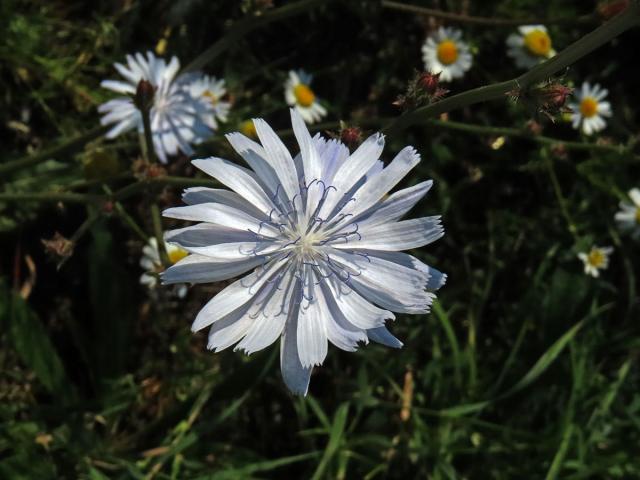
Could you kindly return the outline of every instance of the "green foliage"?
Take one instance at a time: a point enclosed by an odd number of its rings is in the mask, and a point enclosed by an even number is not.
[[[182,157],[174,159],[161,181],[139,181],[139,138],[133,133],[107,142],[95,108],[112,96],[98,84],[116,75],[112,64],[131,52],[162,49],[225,79],[234,102],[229,120],[214,138],[198,146],[198,155],[236,159],[221,134],[239,129],[246,118],[266,117],[290,146],[293,142],[281,88],[288,69],[301,67],[315,74],[314,89],[330,111],[328,122],[315,130],[337,132],[340,120],[370,132],[384,127],[401,113],[392,104],[421,65],[420,48],[427,27],[438,21],[359,0],[278,2],[242,1],[37,2],[6,0],[0,3],[0,76],[3,143],[0,170],[0,478],[123,479],[351,478],[508,479],[515,478],[640,479],[639,299],[635,277],[640,262],[639,243],[620,233],[613,219],[619,201],[638,183],[638,88],[632,69],[639,32],[631,30],[562,73],[577,86],[585,79],[609,87],[614,116],[598,138],[586,138],[560,118],[554,123],[538,117],[542,134],[532,134],[531,113],[521,102],[499,101],[475,104],[387,136],[385,160],[410,143],[424,156],[407,185],[434,178],[434,189],[414,214],[442,214],[447,233],[441,241],[414,253],[450,276],[429,316],[400,316],[389,328],[406,344],[400,351],[369,344],[352,355],[331,347],[326,363],[315,370],[307,398],[292,397],[281,382],[277,344],[249,357],[230,350],[215,354],[206,350],[206,334],[192,334],[188,323],[221,286],[195,285],[181,301],[166,286],[148,290],[138,283],[143,238],[154,235],[150,205],[177,206],[182,185],[206,185]],[[495,18],[562,18],[565,22],[548,26],[558,51],[599,24],[566,21],[593,13],[595,2],[498,0],[487,2],[422,2],[425,6]],[[519,75],[505,54],[504,40],[513,27],[462,24],[476,54],[474,67],[465,78],[446,86],[452,94]],[[610,266],[596,279],[586,276],[576,255],[594,244],[615,246]],[[73,254],[65,259],[45,254],[42,242],[58,232],[73,241]]]

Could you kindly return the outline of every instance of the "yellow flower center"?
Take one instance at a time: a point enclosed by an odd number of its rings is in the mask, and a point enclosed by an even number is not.
[[[212,92],[210,90],[206,90],[203,94],[204,97],[207,97],[212,104],[215,105],[218,103],[218,99],[216,95]]]
[[[551,40],[549,36],[545,31],[539,30],[533,30],[524,36],[524,44],[527,49],[534,55],[539,56],[547,56],[551,50]]]
[[[438,59],[441,63],[445,65],[449,65],[453,63],[457,60],[458,56],[458,50],[456,45],[453,41],[449,40],[445,40],[440,42],[437,48],[437,55]]]
[[[586,97],[581,100],[580,107],[580,111],[583,116],[587,118],[593,117],[597,112],[598,102],[595,98],[591,97]]]
[[[599,249],[592,249],[588,255],[587,260],[590,265],[596,268],[601,268],[604,264],[606,259],[604,253]]]
[[[252,120],[247,120],[241,123],[240,129],[241,133],[242,133],[246,136],[252,138],[257,138],[257,133],[255,127],[255,126]]]
[[[640,224],[640,208],[637,208],[635,212],[635,219],[636,223]]]
[[[176,263],[187,256],[188,252],[180,248],[176,247],[177,248],[169,248],[167,253],[170,261],[172,265]]]
[[[295,97],[298,104],[304,107],[308,107],[312,105],[315,99],[315,95],[308,85],[303,84],[299,84],[294,87],[293,93]]]

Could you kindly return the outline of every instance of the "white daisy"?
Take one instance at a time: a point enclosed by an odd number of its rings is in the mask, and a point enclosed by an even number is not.
[[[203,117],[209,130],[218,130],[218,122],[227,122],[230,109],[230,103],[221,99],[227,94],[224,79],[218,79],[214,76],[203,75],[198,73],[193,73],[181,76],[179,81],[187,90],[193,99],[197,99],[204,109]]]
[[[584,252],[577,253],[578,258],[583,262],[585,274],[595,277],[599,277],[599,271],[602,270],[607,269],[609,264],[609,256],[613,251],[613,247],[598,247],[594,245],[588,253]]]
[[[156,237],[151,237],[143,249],[143,254],[139,263],[145,272],[140,276],[140,283],[146,286],[150,289],[154,289],[158,283],[158,274],[164,270],[160,256]],[[176,245],[169,243],[165,243],[166,248],[170,263],[173,265],[188,255],[188,252]],[[175,292],[178,297],[182,298],[186,295],[187,289],[186,285],[179,285]]]
[[[437,31],[428,37],[422,47],[423,59],[426,69],[432,73],[436,74],[440,73],[439,81],[448,82],[454,79],[463,77],[465,72],[471,68],[472,62],[472,56],[466,43],[462,41],[462,32],[457,29],[440,27]]]
[[[570,103],[569,107],[572,111],[571,118],[573,127],[577,129],[581,128],[586,135],[590,135],[603,129],[606,127],[606,121],[601,117],[609,117],[612,115],[611,106],[608,101],[603,101],[608,94],[608,90],[603,88],[598,84],[591,86],[588,82],[584,82],[579,90],[576,90],[575,95],[577,102]]]
[[[114,66],[126,81],[106,80],[100,83],[103,87],[128,96],[114,99],[99,106],[99,112],[105,114],[101,120],[102,125],[116,124],[106,135],[107,138],[114,138],[124,132],[135,129],[142,134],[143,126],[141,115],[133,102],[132,97],[135,93],[140,80],[147,80],[154,86],[155,92],[150,117],[152,136],[156,154],[163,163],[167,163],[167,157],[176,154],[180,151],[188,155],[194,153],[190,145],[202,134],[202,130],[193,127],[204,124],[204,119],[199,117],[202,113],[193,99],[175,78],[180,66],[178,58],[172,57],[168,65],[164,59],[158,58],[152,52],[147,52],[146,58],[141,54],[127,55],[127,66],[117,63]]]
[[[517,67],[525,69],[529,69],[549,58],[553,57],[556,53],[552,46],[552,42],[545,26],[541,25],[530,25],[528,26],[520,26],[517,33],[513,33],[507,38],[506,43],[508,47],[507,55],[513,58]]]
[[[285,82],[285,99],[288,105],[295,108],[300,114],[306,123],[312,124],[320,120],[327,115],[327,111],[319,102],[310,86],[312,79],[311,75],[302,70],[295,71],[289,71],[287,82]]]
[[[631,233],[632,237],[636,239],[640,238],[640,189],[634,188],[627,193],[632,203],[629,203],[624,201],[620,202],[620,211],[615,214],[615,219],[621,229]]]
[[[164,211],[166,217],[202,223],[166,233],[167,239],[191,253],[161,275],[165,283],[203,283],[228,279],[252,271],[228,286],[204,306],[192,325],[194,332],[209,326],[208,348],[219,351],[237,343],[235,348],[250,353],[261,350],[280,339],[282,376],[292,392],[306,395],[312,367],[324,363],[328,341],[348,352],[371,340],[396,348],[403,344],[386,329],[384,321],[395,318],[393,312],[420,314],[428,312],[436,290],[443,285],[447,276],[402,251],[427,245],[444,235],[439,216],[400,220],[431,188],[430,180],[385,196],[421,159],[413,147],[405,147],[385,169],[379,159],[385,143],[382,134],[372,135],[352,154],[343,143],[316,135],[312,139],[299,112],[291,110],[293,131],[301,151],[294,158],[269,125],[261,119],[253,120],[261,145],[236,132],[226,137],[250,168],[245,168],[219,158],[193,160],[193,164],[234,191],[193,187],[184,192],[183,200],[189,205]]]

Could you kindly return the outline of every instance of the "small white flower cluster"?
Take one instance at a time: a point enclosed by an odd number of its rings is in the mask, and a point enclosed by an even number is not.
[[[422,47],[423,61],[428,72],[440,75],[439,79],[443,82],[448,82],[462,77],[471,68],[473,59],[469,45],[462,40],[462,30],[444,27],[439,27],[436,31],[427,37]],[[528,69],[555,55],[550,37],[545,26],[541,25],[520,26],[517,33],[513,33],[507,38],[506,43],[508,48],[507,53],[514,61],[517,67]]]
[[[169,157],[181,152],[190,156],[193,152],[192,145],[199,143],[211,135],[217,128],[217,121],[226,121],[230,104],[222,99],[226,92],[223,80],[196,73],[179,75],[180,63],[176,56],[167,62],[148,51],[146,57],[140,53],[126,56],[127,64],[115,63],[115,68],[125,80],[106,80],[101,83],[103,87],[127,96],[114,99],[100,105],[99,112],[104,114],[101,120],[102,125],[114,125],[105,136],[112,139],[124,132],[134,130],[143,133],[143,125],[142,116],[132,100],[141,79],[148,81],[154,88],[153,103],[150,110],[150,121],[155,152],[161,162],[167,163]]]
[[[462,31],[457,29],[441,27],[426,39],[422,47],[423,59],[426,68],[430,73],[439,74],[439,81],[448,82],[462,77],[471,67],[473,61],[469,45],[462,40]],[[529,69],[554,56],[556,52],[552,46],[552,41],[545,25],[527,25],[519,27],[517,33],[513,33],[506,39],[507,55],[513,59],[518,68]],[[590,135],[605,128],[606,123],[603,117],[610,117],[612,114],[610,102],[604,101],[609,91],[596,84],[592,85],[585,81],[576,93],[576,102],[569,104],[573,128],[582,130],[583,134]]]

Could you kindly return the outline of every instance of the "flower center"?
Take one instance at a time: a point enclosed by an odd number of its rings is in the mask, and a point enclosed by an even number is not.
[[[635,219],[636,223],[640,224],[640,208],[637,208],[635,212]]]
[[[216,95],[212,92],[210,90],[206,90],[203,94],[204,97],[207,97],[212,104],[215,105],[218,103],[218,99]]]
[[[449,40],[445,40],[440,42],[437,48],[437,55],[438,59],[441,63],[445,65],[449,65],[453,63],[457,60],[458,56],[458,50],[456,45],[453,41]]]
[[[593,117],[597,112],[598,102],[595,98],[591,97],[586,97],[581,100],[580,107],[580,111],[583,116],[587,118]]]
[[[590,265],[596,268],[599,268],[603,266],[605,261],[605,256],[600,249],[592,249],[589,254],[587,260]]]
[[[240,127],[241,132],[246,136],[253,138],[257,138],[257,133],[255,127],[255,126],[252,120],[247,120],[243,122],[242,123]]]
[[[308,85],[303,84],[299,84],[294,87],[293,93],[296,99],[297,103],[304,107],[308,107],[312,105],[315,99],[315,95]]]
[[[188,252],[180,248],[176,247],[174,248],[168,248],[167,254],[172,265],[176,263],[180,260],[184,258],[188,255]]]
[[[549,36],[545,31],[539,30],[534,30],[524,35],[524,44],[527,49],[534,55],[539,56],[547,56],[551,49],[551,40]]]

